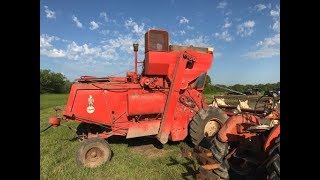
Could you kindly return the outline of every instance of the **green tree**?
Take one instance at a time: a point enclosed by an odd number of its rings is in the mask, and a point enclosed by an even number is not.
[[[211,79],[209,75],[207,73],[206,78],[205,85],[203,93],[207,94],[212,93],[213,93],[213,88]]]
[[[210,85],[212,86],[212,83],[211,78],[207,73],[206,77],[206,81],[205,85],[211,86]]]
[[[71,84],[71,83],[63,74],[59,73],[55,73],[50,71],[51,70],[43,69],[45,70],[40,69],[40,93],[66,93],[69,91]]]

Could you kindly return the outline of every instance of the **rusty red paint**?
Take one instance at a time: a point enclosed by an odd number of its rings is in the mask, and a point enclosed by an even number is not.
[[[60,123],[61,119],[56,117],[50,117],[49,120],[49,124],[50,124],[54,127],[56,127],[60,125]]]
[[[72,120],[106,126],[110,128],[110,132],[101,133],[100,136],[105,138],[115,135],[134,137],[152,135],[156,134],[162,143],[166,143],[169,138],[173,141],[182,141],[188,134],[188,125],[195,113],[206,106],[202,93],[203,87],[196,89],[195,84],[196,79],[202,74],[208,71],[213,61],[213,55],[211,51],[205,52],[196,51],[186,46],[183,50],[177,51],[169,51],[169,37],[167,31],[157,30],[151,30],[146,33],[146,49],[143,72],[140,74],[133,72],[127,72],[126,77],[105,76],[105,77],[83,76],[76,82],[72,85],[67,103],[62,115],[64,120]],[[161,51],[152,50],[155,42],[151,39],[155,36],[151,33],[157,33],[161,35]],[[178,100],[183,96],[186,98],[184,102]]]
[[[175,67],[176,65],[175,70],[171,77],[170,75],[168,79],[172,79],[172,82],[166,103],[164,109],[164,113],[163,117],[157,137],[160,142],[164,144],[168,141],[168,139],[171,127],[172,122],[174,119],[174,113],[179,96],[179,91],[181,88],[181,82],[183,78],[183,71],[178,71],[186,66],[187,61],[181,55],[177,61]]]
[[[155,114],[162,113],[164,109],[164,107],[167,97],[168,96],[163,93],[156,92],[154,93],[148,93],[138,94],[136,93],[128,94],[128,115],[136,115]]]
[[[159,128],[160,124],[160,120],[153,120],[149,121],[145,121],[137,123],[132,123],[129,128],[127,133],[126,138],[131,138],[144,136],[155,135],[158,133]]]
[[[252,133],[246,132],[243,130],[243,127],[247,125],[259,125],[260,123],[256,116],[248,114],[241,114],[243,115],[239,115],[231,116],[221,128],[219,132],[218,133],[219,139],[223,142],[227,142],[238,141],[242,139],[246,139],[251,137],[256,136],[256,133]]]
[[[272,129],[266,141],[264,146],[264,150],[267,151],[272,143],[274,143],[274,141],[280,134],[280,124],[277,125],[277,126]]]

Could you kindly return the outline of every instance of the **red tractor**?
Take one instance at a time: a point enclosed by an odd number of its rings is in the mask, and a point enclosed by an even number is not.
[[[114,135],[132,138],[146,136],[154,136],[164,145],[168,140],[173,141],[183,141],[190,133],[191,141],[197,146],[203,138],[213,136],[229,117],[223,111],[218,108],[210,107],[205,103],[205,99],[202,93],[205,83],[206,73],[210,68],[213,61],[213,48],[186,46],[169,45],[169,35],[167,31],[159,30],[149,30],[145,35],[145,58],[143,62],[138,62],[137,58],[138,44],[133,44],[135,56],[135,72],[126,72],[126,77],[115,77],[111,76],[103,77],[83,76],[72,85],[67,103],[61,117],[54,116],[49,119],[49,123],[55,127],[60,125],[60,120],[76,121],[81,122],[77,128],[77,135],[83,140],[77,154],[77,162],[82,165],[88,167],[95,167],[100,165],[111,159],[111,151],[106,139]],[[141,75],[137,72],[137,63],[143,63]]]
[[[251,179],[263,179],[276,180],[280,179],[280,110],[277,106],[275,94],[267,94],[259,98],[254,109],[244,109],[232,111],[228,110],[229,107],[225,106],[219,107],[225,110],[230,117],[227,120],[214,136],[209,138],[203,138],[199,146],[197,146],[192,150],[183,149],[184,156],[188,156],[192,155],[198,159],[202,165],[199,167],[197,175],[198,179],[210,179],[214,180],[239,178],[248,180]]]

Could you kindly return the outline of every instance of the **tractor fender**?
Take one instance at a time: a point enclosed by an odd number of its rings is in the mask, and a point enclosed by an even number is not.
[[[256,136],[256,133],[252,133],[244,131],[243,132],[243,127],[255,125],[259,125],[260,123],[258,119],[254,116],[252,115],[243,114],[239,115],[231,116],[225,123],[221,128],[218,133],[218,139],[222,142],[232,142],[239,141],[243,139],[246,139],[251,137]]]
[[[277,125],[272,129],[266,141],[264,146],[264,150],[266,151],[270,148],[268,147],[271,147],[274,142],[274,141],[280,134],[280,124]]]

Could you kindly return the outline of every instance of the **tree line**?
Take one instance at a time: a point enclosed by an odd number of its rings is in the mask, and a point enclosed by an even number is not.
[[[209,75],[206,76],[206,81],[205,88],[203,92],[203,93],[208,94],[223,93],[227,93],[228,91],[224,89],[216,87],[219,86],[225,88],[226,88],[240,92],[243,92],[249,89],[252,89],[257,88],[264,92],[280,88],[280,82],[275,83],[259,84],[255,85],[247,84],[248,85],[237,84],[230,86],[216,84],[215,87],[212,83],[211,79]]]
[[[47,69],[40,69],[40,94],[47,93],[69,93],[72,82],[71,82],[62,74],[53,72]],[[258,88],[262,90],[263,91],[267,91],[272,90],[278,88],[280,88],[280,82],[276,83],[272,83],[253,85],[246,85],[236,84],[231,86],[221,85],[216,85],[218,86],[231,89],[237,91],[242,92],[248,89]],[[211,79],[209,75],[207,75],[206,78],[205,88],[203,92],[203,93],[207,94],[220,93],[226,93],[227,91],[223,89],[217,87],[213,85]]]
[[[69,93],[70,89],[72,83],[62,74],[60,73],[56,73],[46,69],[40,69],[40,94],[47,93]]]

